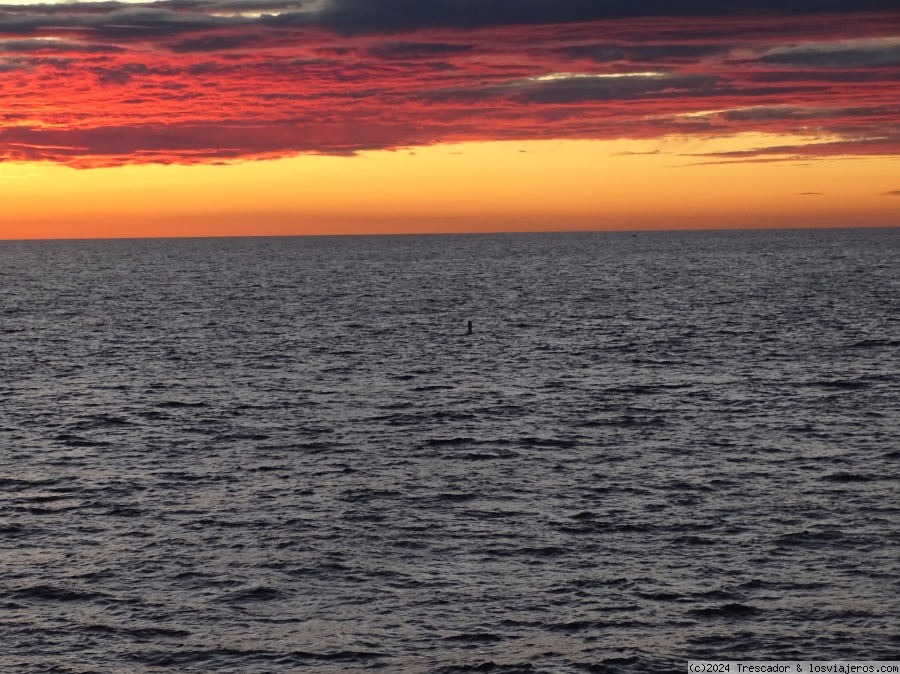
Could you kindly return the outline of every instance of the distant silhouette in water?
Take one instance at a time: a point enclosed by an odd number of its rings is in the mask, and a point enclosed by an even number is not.
[[[468,327],[467,334],[469,335],[473,334],[473,324],[471,320],[469,320],[468,323]]]

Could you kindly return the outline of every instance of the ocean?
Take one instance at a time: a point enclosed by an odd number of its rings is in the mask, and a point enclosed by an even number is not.
[[[648,673],[685,672],[688,659],[900,660],[900,229],[0,242],[0,671],[19,674],[192,672],[277,673]]]

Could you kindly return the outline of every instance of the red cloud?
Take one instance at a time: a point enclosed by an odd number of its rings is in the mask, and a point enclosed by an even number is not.
[[[387,35],[342,35],[318,24],[295,2],[270,2],[256,7],[282,13],[245,16],[252,3],[194,1],[131,7],[106,3],[0,7],[0,160],[45,160],[81,167],[142,163],[208,163],[312,153],[342,154],[444,142],[520,139],[576,139],[649,138],[672,134],[711,136],[754,131],[822,137],[828,142],[785,148],[764,148],[748,156],[718,158],[726,161],[786,157],[900,153],[900,13],[805,16],[801,23],[795,17],[755,16],[632,19],[469,28],[414,27]]]

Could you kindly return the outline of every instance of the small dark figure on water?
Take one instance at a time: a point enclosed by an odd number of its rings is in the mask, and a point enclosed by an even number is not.
[[[467,334],[470,335],[473,333],[473,324],[471,320],[469,320],[468,323],[468,329]]]

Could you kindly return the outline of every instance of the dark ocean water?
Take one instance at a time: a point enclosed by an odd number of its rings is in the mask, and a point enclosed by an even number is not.
[[[900,229],[809,231],[0,243],[0,671],[17,673],[272,672],[551,673],[684,672],[688,658],[900,660]]]

